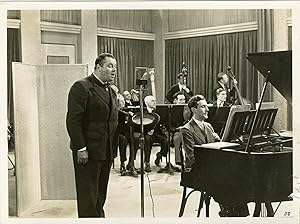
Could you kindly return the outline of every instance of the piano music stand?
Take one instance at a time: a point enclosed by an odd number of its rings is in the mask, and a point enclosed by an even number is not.
[[[219,107],[212,106],[214,107],[209,107],[208,117],[207,122],[211,124],[218,135],[221,136],[222,133],[228,117],[229,113],[231,107],[227,106]]]
[[[181,172],[179,168],[174,166],[171,164],[170,155],[170,150],[171,134],[174,133],[175,129],[182,125],[184,121],[183,115],[183,111],[185,104],[157,104],[156,107],[156,111],[160,116],[160,120],[163,125],[167,128],[168,134],[168,152],[167,165],[159,170],[158,173],[168,173],[172,175],[174,171],[179,172]]]
[[[236,133],[235,128],[233,131],[233,126],[237,127],[236,124],[236,120],[234,120],[234,114],[238,112],[250,111],[250,105],[233,105],[230,109],[228,116],[228,118],[226,122],[222,136],[221,141],[229,141],[239,137],[240,136]]]
[[[275,109],[261,109],[257,116],[255,110],[248,111],[244,110],[235,111],[235,113],[229,118],[225,128],[224,134],[222,137],[222,141],[232,141],[238,139],[240,143],[245,144],[245,140],[248,140],[251,136],[255,136],[259,135],[260,136],[264,135],[269,136],[271,132],[278,109],[274,108]],[[251,135],[251,130],[255,119],[258,121],[255,124]],[[245,137],[242,141],[241,137]]]

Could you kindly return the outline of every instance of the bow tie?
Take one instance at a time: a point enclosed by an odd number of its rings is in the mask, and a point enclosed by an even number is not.
[[[108,88],[109,87],[109,83],[107,82],[106,82],[101,85],[105,88]]]

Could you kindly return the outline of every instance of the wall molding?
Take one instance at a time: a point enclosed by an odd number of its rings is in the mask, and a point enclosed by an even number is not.
[[[235,24],[226,25],[201,28],[185,30],[180,31],[168,32],[164,34],[164,40],[173,39],[187,38],[194,37],[205,36],[221,34],[239,32],[251,31],[256,30],[258,29],[258,25],[256,21],[252,22],[250,22]]]
[[[156,36],[156,34],[152,33],[139,32],[133,31],[121,30],[106,28],[98,27],[97,30],[97,36],[115,37],[122,38],[130,39],[149,40],[155,40]]]
[[[292,17],[288,17],[287,20],[287,24],[288,26],[292,26]]]
[[[49,22],[41,21],[40,25],[41,31],[57,32],[68,33],[76,34],[80,34],[81,30],[81,26],[79,25],[75,25],[65,24]]]
[[[7,28],[9,28],[20,29],[21,24],[21,20],[19,19],[7,19]]]

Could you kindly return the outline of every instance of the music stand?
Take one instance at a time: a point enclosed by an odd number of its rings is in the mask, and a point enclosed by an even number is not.
[[[218,135],[221,136],[229,114],[230,108],[229,106],[218,107],[212,106],[214,107],[209,107],[208,117],[207,122],[211,124]]]
[[[237,139],[239,136],[239,135],[235,133],[235,130],[234,125],[235,127],[239,126],[234,118],[234,114],[238,112],[247,112],[249,111],[251,106],[248,104],[244,105],[233,105],[230,109],[228,116],[221,139],[222,142],[226,141],[230,141],[234,138],[236,137]],[[243,121],[244,123],[244,120]]]
[[[175,132],[176,128],[177,128],[183,124],[184,122],[183,114],[184,104],[159,104],[157,105],[156,106],[156,113],[160,115],[160,120],[163,125],[167,128],[168,134],[168,152],[167,165],[159,170],[158,173],[168,173],[173,176],[174,172],[174,171],[179,172],[181,172],[179,168],[174,166],[171,164],[170,155],[170,150],[171,134]]]

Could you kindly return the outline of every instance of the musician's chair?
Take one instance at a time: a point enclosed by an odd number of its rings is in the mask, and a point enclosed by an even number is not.
[[[181,144],[180,150],[180,154],[182,167],[181,172],[181,179],[180,184],[183,188],[182,200],[180,206],[179,217],[182,217],[183,215],[186,204],[189,197],[192,193],[197,191],[201,192],[198,210],[197,215],[198,218],[200,215],[201,210],[203,207],[204,202],[205,202],[206,208],[206,217],[209,217],[209,208],[211,196],[209,195],[205,192],[197,189],[196,185],[194,184],[193,177],[192,173],[186,170],[184,166],[184,160],[182,148]],[[189,187],[191,189],[189,193],[186,192]]]

